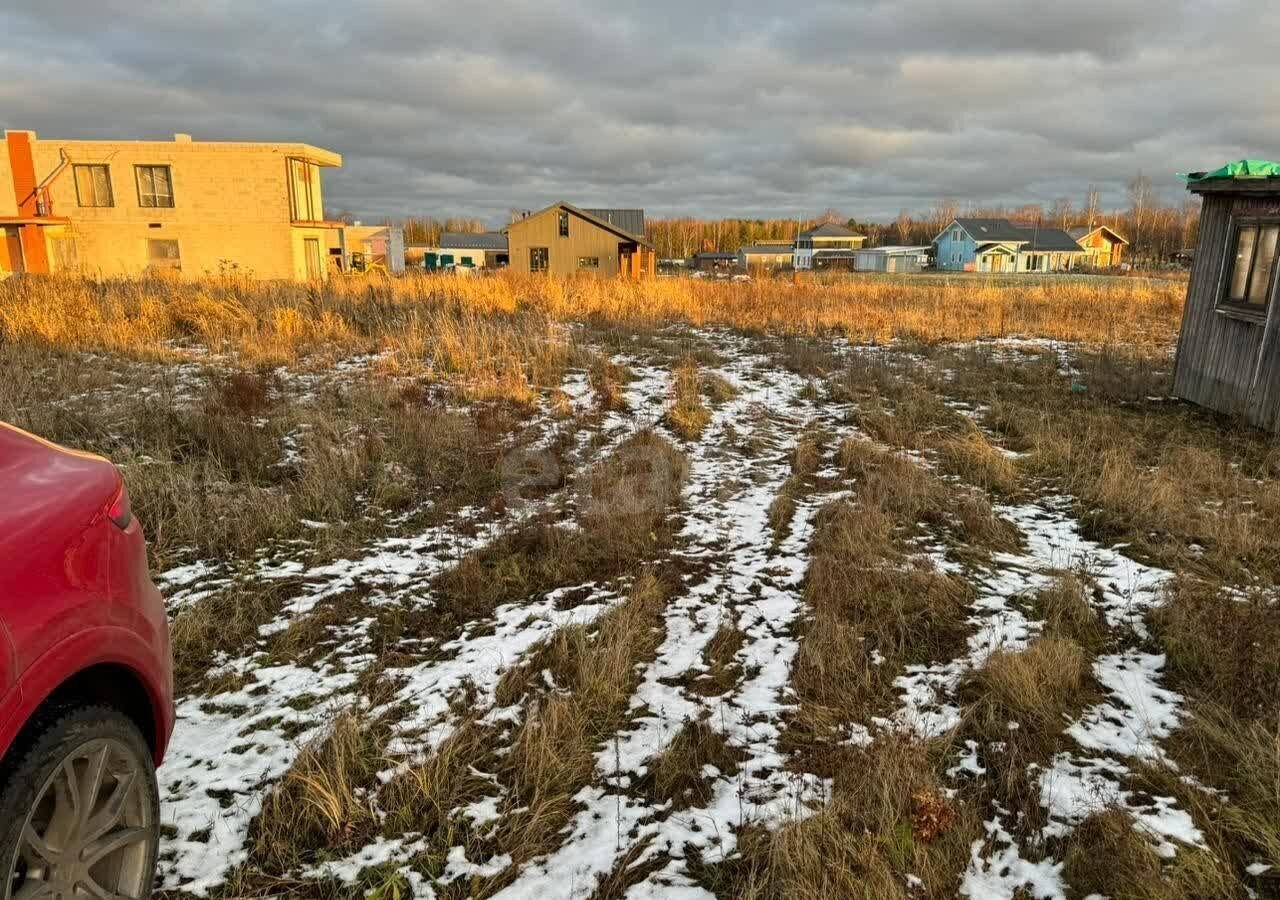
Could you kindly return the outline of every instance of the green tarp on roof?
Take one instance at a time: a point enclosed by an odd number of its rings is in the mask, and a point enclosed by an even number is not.
[[[1196,182],[1210,180],[1249,178],[1280,177],[1280,163],[1261,160],[1242,160],[1235,162],[1229,163],[1211,172],[1198,172],[1181,174],[1189,182]]]

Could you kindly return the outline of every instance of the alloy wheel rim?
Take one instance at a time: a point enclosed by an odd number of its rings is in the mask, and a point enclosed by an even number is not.
[[[148,881],[150,846],[157,836],[157,827],[145,787],[148,775],[141,763],[125,744],[111,738],[89,740],[65,756],[43,785],[22,829],[13,858],[9,862],[6,881],[0,884],[0,896],[17,900],[141,900]]]

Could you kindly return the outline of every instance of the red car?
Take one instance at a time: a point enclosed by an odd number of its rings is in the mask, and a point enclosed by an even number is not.
[[[147,898],[153,885],[159,832],[157,770],[173,727],[172,668],[167,620],[161,597],[149,578],[144,539],[118,470],[101,457],[67,450],[0,422],[0,900],[70,900],[74,898]]]

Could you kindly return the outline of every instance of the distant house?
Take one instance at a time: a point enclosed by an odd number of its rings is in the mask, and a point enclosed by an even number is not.
[[[930,246],[913,246],[894,245],[861,249],[855,252],[854,266],[859,271],[886,272],[892,273],[919,272],[927,265],[930,250]]]
[[[936,266],[942,270],[998,273],[1067,271],[1078,266],[1085,254],[1077,242],[1063,229],[1016,225],[1007,219],[966,217],[954,219],[934,240]]]
[[[1068,229],[1068,233],[1083,249],[1085,253],[1084,260],[1086,264],[1096,268],[1104,268],[1118,265],[1122,262],[1123,248],[1128,245],[1128,241],[1110,227],[1104,225],[1092,227],[1081,226]]]
[[[656,256],[652,243],[644,237],[644,218],[642,210],[620,209],[601,209],[587,210],[561,201],[511,223],[503,232],[508,239],[510,267],[519,272],[545,272],[564,275],[579,273],[610,277],[619,275],[635,279],[653,277],[656,270]]]
[[[706,272],[727,272],[732,270],[737,266],[739,258],[737,253],[705,251],[694,254],[691,259],[689,268],[693,271]]]
[[[867,238],[842,225],[828,223],[800,233],[793,250],[792,266],[798,270],[845,267],[852,268],[853,252],[862,247]]]
[[[1233,164],[1208,175],[1197,173],[1190,176],[1189,190],[1203,197],[1198,244],[1192,263],[1175,364],[1174,391],[1177,396],[1218,411],[1245,417],[1250,423],[1280,433],[1280,210],[1280,175],[1249,174],[1249,170],[1266,164],[1251,162]]]
[[[790,267],[793,263],[794,243],[789,241],[763,242],[740,247],[737,256],[738,266],[751,270],[775,270]]]
[[[437,264],[438,268],[454,265],[466,268],[490,268],[506,266],[509,262],[508,237],[501,232],[484,232],[478,233],[456,232],[443,232],[440,237]]]
[[[345,263],[347,270],[362,271],[374,264],[384,265],[388,272],[395,274],[403,273],[405,266],[405,252],[402,227],[393,225],[381,226],[365,226],[358,222],[342,228],[342,244],[346,259]]]

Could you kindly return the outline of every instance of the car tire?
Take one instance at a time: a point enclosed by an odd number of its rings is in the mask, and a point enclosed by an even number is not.
[[[145,900],[153,891],[159,836],[158,794],[153,757],[139,730],[129,717],[110,707],[94,705],[57,709],[32,721],[21,742],[0,767],[0,900],[11,900],[21,886],[33,878],[55,882],[63,896],[84,895],[84,879],[91,879],[109,893]]]

